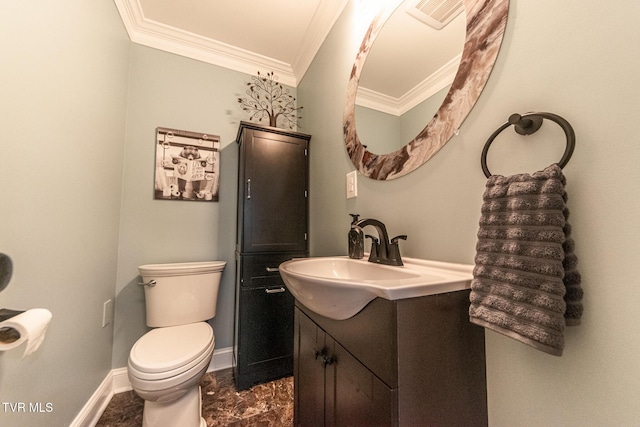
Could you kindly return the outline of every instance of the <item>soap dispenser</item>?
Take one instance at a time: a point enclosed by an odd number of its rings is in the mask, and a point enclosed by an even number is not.
[[[360,259],[364,257],[364,234],[363,230],[355,225],[358,222],[359,216],[358,214],[350,214],[353,219],[351,224],[351,228],[348,234],[349,252],[349,257],[353,259]]]

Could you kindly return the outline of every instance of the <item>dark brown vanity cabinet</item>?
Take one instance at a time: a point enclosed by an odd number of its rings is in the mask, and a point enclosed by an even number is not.
[[[239,150],[238,214],[236,248],[236,294],[234,346],[234,370],[236,389],[243,390],[257,384],[292,374],[293,354],[294,299],[285,286],[278,272],[279,264],[292,258],[308,256],[308,147],[310,136],[281,129],[241,122],[237,138]]]
[[[295,400],[295,426],[393,426],[394,413],[392,409],[394,391],[388,387],[343,347],[301,311],[296,308],[296,317]]]
[[[468,322],[468,290],[437,295],[393,301],[377,298],[354,317],[340,321],[329,319],[313,312],[296,301],[294,359],[294,425],[302,426],[487,426],[484,339],[484,330]]]

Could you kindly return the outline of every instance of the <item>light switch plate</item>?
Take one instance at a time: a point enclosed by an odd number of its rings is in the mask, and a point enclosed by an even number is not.
[[[347,199],[349,199],[357,197],[357,171],[352,171],[346,175],[346,189]]]
[[[103,316],[102,327],[105,327],[112,322],[113,314],[113,307],[112,300],[110,299],[103,303]]]

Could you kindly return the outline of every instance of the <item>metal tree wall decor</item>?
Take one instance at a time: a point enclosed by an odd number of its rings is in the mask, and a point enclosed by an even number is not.
[[[249,120],[254,121],[262,122],[263,119],[268,120],[270,126],[276,127],[278,119],[282,118],[284,125],[290,129],[297,127],[301,118],[298,114],[303,107],[296,107],[296,98],[291,95],[289,89],[282,86],[278,81],[278,76],[274,75],[274,72],[267,72],[265,76],[258,71],[257,76],[251,76],[252,82],[247,83],[248,88],[246,91],[247,97],[237,99],[240,104],[242,109],[250,114]]]

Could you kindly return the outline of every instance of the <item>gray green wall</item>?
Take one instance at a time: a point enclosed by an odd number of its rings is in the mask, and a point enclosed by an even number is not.
[[[356,105],[355,108],[358,126],[358,135],[361,140],[366,141],[367,149],[373,152],[382,154],[392,152],[396,150],[400,147],[398,143],[401,139],[401,120],[398,116],[362,106]]]
[[[123,190],[116,290],[116,307],[113,361],[113,368],[126,366],[130,347],[146,332],[143,290],[137,284],[140,280],[136,266],[151,263],[221,260],[228,262],[223,272],[216,317],[212,322],[216,337],[216,349],[231,347],[233,343],[233,320],[234,298],[237,155],[236,133],[243,114],[236,101],[251,76],[142,46],[132,44],[131,55],[126,139],[123,172]],[[153,189],[155,162],[155,131],[158,126],[220,135],[221,145],[220,167],[221,175],[219,202],[205,203],[181,201],[153,200]]]
[[[40,350],[21,361],[22,349],[0,355],[0,402],[52,402],[54,412],[41,414],[7,413],[0,404],[0,425],[22,426],[70,424],[112,368],[125,368],[131,345],[146,332],[144,298],[137,270],[139,264],[217,259],[229,262],[222,278],[216,318],[212,321],[218,350],[233,346],[234,269],[237,154],[235,139],[239,121],[245,118],[236,101],[251,76],[130,43],[115,6],[109,2],[97,6],[69,0],[53,7],[12,2],[0,5],[11,21],[0,29],[0,46],[5,60],[0,71],[3,92],[0,109],[5,137],[2,147],[5,164],[0,170],[5,196],[1,202],[0,251],[12,255],[15,271],[11,284],[0,296],[0,307],[23,309],[42,306],[53,312],[53,320]],[[216,203],[153,201],[155,129],[159,126],[217,134],[221,137],[221,178],[220,201]],[[102,307],[109,298],[115,301],[114,322],[102,329]]]
[[[640,209],[640,150],[635,123],[640,110],[640,56],[638,51],[640,3],[628,1],[604,14],[598,1],[512,1],[504,44],[488,85],[457,136],[420,169],[400,179],[382,183],[359,176],[359,196],[355,199],[345,199],[345,174],[354,169],[344,150],[341,125],[348,78],[360,39],[352,37],[353,22],[358,14],[352,1],[338,21],[298,88],[298,100],[305,108],[305,130],[313,135],[311,150],[311,238],[313,255],[346,254],[349,212],[383,220],[392,234],[408,234],[410,240],[400,243],[403,255],[472,264],[485,178],[480,167],[480,154],[487,137],[514,112],[549,111],[562,115],[571,122],[577,133],[577,149],[565,170],[571,217],[585,292],[583,325],[567,329],[565,354],[560,358],[548,355],[493,332],[486,333],[489,414],[491,427],[536,426],[636,426],[640,421],[640,366],[636,361],[640,346],[640,329],[636,314],[638,305],[637,274],[640,227],[637,213]],[[525,143],[509,135],[496,139],[488,159],[492,172],[502,174],[536,171],[560,159],[565,146],[562,132],[551,123]]]
[[[0,251],[10,255],[14,263],[14,275],[8,288],[0,294],[0,308],[25,309],[43,307],[52,311],[53,318],[43,343],[38,352],[21,359],[25,347],[0,354],[0,402],[16,404],[45,403],[51,403],[52,412],[36,413],[13,412],[4,405],[0,405],[0,425],[15,427],[40,425],[68,426],[111,370],[113,326],[102,328],[102,304],[114,296],[118,255],[129,54],[130,43],[113,2],[63,0],[55,2],[10,0],[0,2],[0,16],[4,17],[0,31],[0,133],[1,160],[0,181],[3,195],[0,204]]]
[[[432,117],[439,108],[448,92],[448,87],[439,91],[404,113],[398,116],[358,105],[355,106],[358,137],[366,144],[369,151],[379,154],[390,153],[399,149],[418,134],[426,125],[425,117]]]
[[[113,3],[66,0],[56,3],[1,1],[0,13],[8,18],[0,29],[1,79],[0,115],[4,138],[2,143],[0,251],[12,255],[16,270],[10,287],[0,294],[0,308],[48,307],[55,316],[40,351],[22,360],[19,351],[0,354],[0,402],[53,402],[53,413],[11,414],[0,408],[1,426],[68,425],[112,368],[124,367],[130,346],[145,331],[143,293],[137,286],[137,264],[218,258],[233,263],[235,217],[236,129],[240,119],[235,98],[249,76],[130,43]],[[356,2],[350,2],[298,87],[299,104],[304,106],[303,131],[311,134],[311,248],[313,255],[346,254],[346,235],[351,211],[383,220],[393,234],[409,234],[401,249],[406,256],[472,263],[484,178],[478,162],[486,138],[515,111],[546,110],[563,115],[574,125],[578,139],[576,151],[566,170],[572,222],[586,295],[583,325],[568,330],[565,354],[560,358],[543,354],[493,332],[487,333],[489,410],[491,426],[634,426],[639,422],[640,368],[636,361],[640,345],[640,329],[634,315],[638,302],[635,271],[640,233],[636,212],[640,209],[639,178],[640,147],[636,142],[635,116],[640,112],[640,60],[637,51],[639,5],[633,1],[602,15],[599,1],[512,0],[505,41],[488,86],[458,135],[424,166],[403,178],[383,183],[359,177],[359,198],[345,200],[345,174],[354,169],[345,153],[342,136],[342,116],[349,73],[362,34],[353,34]],[[222,143],[220,202],[210,204],[152,201],[154,131],[158,125],[220,134]],[[488,165],[496,173],[532,172],[558,159],[563,150],[562,133],[550,126],[537,134],[537,143],[496,140]],[[232,345],[233,276],[231,265],[224,273],[215,325],[217,349]],[[103,301],[116,299],[114,324],[101,328]]]

